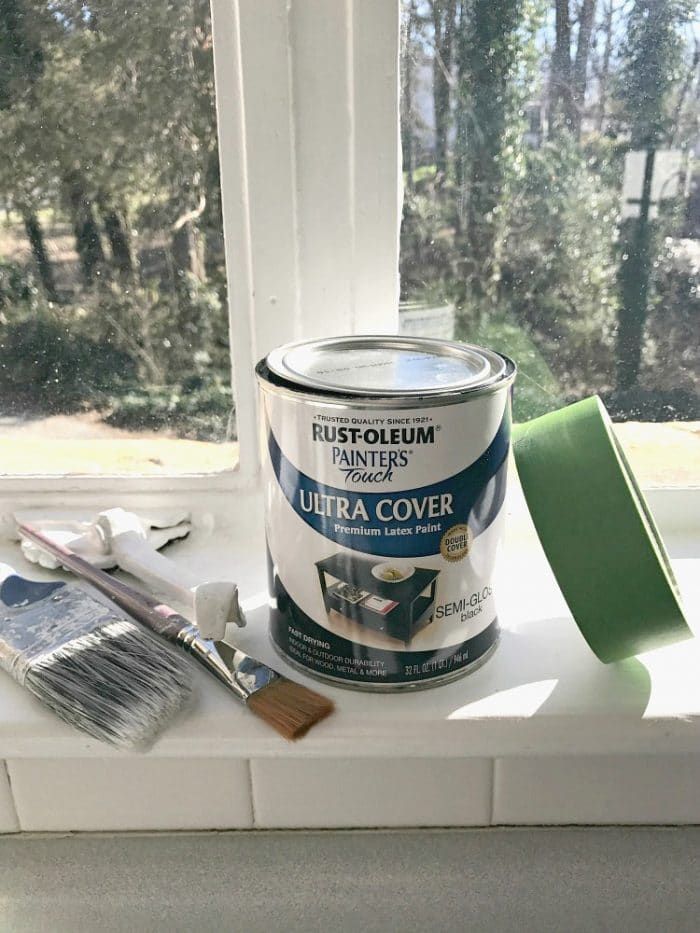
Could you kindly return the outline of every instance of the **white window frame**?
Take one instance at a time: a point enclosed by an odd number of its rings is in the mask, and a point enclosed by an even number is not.
[[[252,476],[256,472],[254,363],[275,346],[296,339],[345,333],[395,333],[398,327],[398,261],[402,190],[399,133],[399,0],[212,0],[224,219],[235,390],[241,446],[241,471]],[[362,184],[356,184],[356,171],[362,171]]]
[[[273,347],[289,340],[344,333],[396,333],[398,329],[398,261],[402,196],[399,94],[399,0],[211,0],[234,393],[241,458],[237,468],[217,474],[157,476],[0,476],[0,531],[13,532],[12,512],[24,507],[98,509],[117,502],[131,509],[150,509],[184,503],[224,517],[235,499],[225,493],[255,489],[259,471],[254,364]],[[698,489],[653,490],[652,505],[682,523],[698,500]]]
[[[241,457],[237,468],[217,474],[157,476],[60,476],[43,474],[0,478],[0,507],[6,532],[12,529],[11,513],[21,508],[103,508],[110,497],[131,508],[157,508],[196,497],[225,499],[220,494],[255,487],[259,470],[254,364],[274,346],[303,337],[359,332],[395,333],[398,326],[398,256],[402,189],[399,135],[399,0],[211,0],[234,398]],[[355,183],[356,171],[362,171],[362,184]]]

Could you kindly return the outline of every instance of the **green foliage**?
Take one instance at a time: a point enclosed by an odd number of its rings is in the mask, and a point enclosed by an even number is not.
[[[6,323],[5,312],[19,303],[29,311],[37,310],[41,303],[41,293],[32,271],[17,263],[11,262],[0,262],[0,312]]]
[[[619,76],[618,95],[622,103],[623,114],[631,128],[631,144],[633,149],[657,147],[667,138],[673,116],[673,92],[682,75],[684,42],[680,27],[691,19],[695,6],[693,0],[635,0],[627,21],[627,36],[623,52],[623,66]]]
[[[560,407],[567,399],[558,381],[537,345],[513,315],[500,313],[492,316],[480,315],[470,319],[469,315],[461,315],[455,334],[456,339],[479,345],[491,347],[517,361],[518,373],[513,398],[513,414],[516,421],[525,421]]]
[[[650,202],[656,148],[669,143],[674,119],[674,87],[679,82],[683,60],[683,42],[681,28],[690,18],[694,9],[692,0],[636,0],[628,19],[628,33],[624,53],[620,92],[623,113],[629,125],[631,149],[646,149],[645,171],[638,219],[628,220],[621,230],[624,247],[621,258],[619,277],[621,299],[617,335],[617,386],[622,389],[634,388],[640,374],[651,287],[652,264],[659,248],[660,225],[650,222]]]
[[[604,183],[607,172],[599,167],[601,162],[619,160],[603,148],[602,153],[593,147],[584,152],[568,133],[524,155],[524,173],[516,180],[508,207],[507,234],[502,245],[501,301],[535,338],[562,381],[574,390],[578,385],[605,384],[612,379],[613,332],[617,307],[616,272],[616,248],[619,190]],[[598,163],[600,174],[589,170],[593,161]]]
[[[400,260],[401,298],[417,298],[430,300],[438,296],[452,296],[456,265],[460,259],[455,240],[455,209],[451,186],[444,186],[441,196],[437,197],[431,176],[422,178],[416,183],[414,191],[406,191],[404,197]]]
[[[199,377],[193,375],[180,384],[134,386],[123,393],[110,398],[110,411],[105,420],[112,425],[133,430],[158,430],[166,428],[177,431],[179,436],[192,439],[222,441],[231,439],[229,427],[233,405],[231,389],[225,374],[214,374]]]
[[[648,387],[657,386],[663,390],[680,389],[691,395],[696,392],[697,374],[700,370],[700,342],[698,338],[698,323],[700,319],[700,244],[695,240],[682,240],[667,238],[662,245],[659,257],[654,266],[652,307],[646,339],[645,367],[642,372],[641,381]]]
[[[141,286],[109,285],[86,299],[79,308],[83,325],[95,338],[117,346],[131,357],[139,375],[143,380],[157,385],[171,381],[179,387],[188,375],[198,376],[206,369],[226,370],[229,363],[227,313],[218,290],[183,273],[176,291],[161,289],[156,282]]]
[[[108,287],[89,295],[79,304],[69,308],[47,304],[33,277],[16,264],[1,264],[0,269],[0,384],[5,410],[14,413],[52,414],[92,408],[100,409],[109,423],[130,429],[171,430],[187,438],[225,440],[232,411],[226,314],[217,290],[184,276],[176,293],[162,293],[157,289]]]
[[[15,413],[31,413],[54,414],[93,406],[107,391],[115,391],[124,381],[135,377],[133,362],[128,355],[113,345],[93,339],[76,328],[74,319],[30,296],[6,305],[0,326],[0,388],[6,409]]]
[[[635,221],[619,219],[625,152],[630,148],[692,147],[698,138],[697,46],[686,26],[693,10],[692,0],[636,0],[616,7],[556,0],[556,24],[551,0],[466,0],[458,5],[452,123],[454,174],[441,185],[434,184],[430,155],[413,169],[414,190],[405,198],[401,260],[402,299],[454,304],[458,312],[458,336],[506,350],[520,363],[515,412],[522,418],[595,391],[606,394],[617,414],[653,418],[692,417],[700,367],[697,351],[697,252],[693,271],[680,271],[678,231],[683,228],[687,197],[664,202],[648,230],[644,257],[634,266]],[[555,107],[557,62],[566,83],[566,120],[547,125]],[[598,17],[592,21],[593,50],[580,42],[585,11]],[[525,113],[541,116],[525,134]],[[624,328],[627,304],[637,329]],[[621,379],[620,348],[631,379]],[[662,235],[668,237],[666,251],[659,256]],[[639,379],[633,391],[619,391]]]
[[[5,108],[16,98],[26,93],[36,79],[41,75],[43,68],[43,52],[37,36],[36,21],[31,22],[22,0],[0,0],[0,20],[3,24],[0,34],[0,61],[2,65],[0,72],[0,110]]]
[[[188,434],[222,436],[230,411],[228,328],[225,293],[209,0],[164,0],[123,6],[107,0],[0,0],[0,144],[5,157],[0,162],[0,197],[21,219],[6,228],[22,239],[27,229],[22,220],[31,214],[37,233],[32,249],[37,265],[45,232],[38,218],[49,215],[73,232],[83,280],[61,259],[58,307],[48,306],[43,293],[54,295],[45,265],[40,282],[27,268],[0,265],[0,311],[3,315],[3,407],[21,410],[23,404],[47,411],[90,405],[109,411],[122,424],[170,426]]]
[[[461,236],[463,254],[462,271],[464,285],[463,298],[493,306],[496,296],[499,273],[499,245],[503,231],[502,210],[505,183],[517,138],[520,134],[517,75],[520,61],[524,7],[522,0],[474,0],[470,5],[464,6],[458,46],[459,54],[458,111],[461,115],[457,131],[457,178],[465,206]]]
[[[126,9],[109,0],[91,0],[89,6],[76,0],[23,0],[24,16],[35,24],[31,40],[40,45],[43,67],[35,82],[31,99],[18,98],[8,117],[13,123],[2,128],[5,145],[46,176],[44,188],[60,190],[68,174],[78,172],[91,200],[127,196],[135,202],[154,199],[168,204],[171,223],[205,193],[209,157],[216,154],[215,116],[208,5],[202,0],[185,3],[172,0],[132,5]],[[20,171],[23,159],[13,158],[9,171]],[[5,41],[17,47],[17,37],[3,33]]]
[[[614,328],[617,310],[617,228],[621,155],[610,141],[595,137],[582,147],[567,133],[535,150],[520,146],[508,179],[508,198],[501,211],[503,234],[499,246],[500,274],[497,293],[498,310],[490,310],[461,293],[461,284],[455,277],[464,247],[455,232],[455,195],[448,186],[438,198],[430,185],[418,185],[414,194],[406,196],[402,240],[402,297],[433,302],[454,300],[460,310],[459,334],[474,343],[474,333],[493,346],[501,346],[517,360],[523,373],[516,398],[520,417],[551,408],[553,401],[585,393],[590,385],[604,390],[613,383]]]

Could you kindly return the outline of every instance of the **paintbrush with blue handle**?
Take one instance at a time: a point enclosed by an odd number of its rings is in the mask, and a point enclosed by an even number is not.
[[[66,547],[51,539],[27,523],[18,523],[20,534],[56,557],[60,564],[81,578],[86,580],[120,607],[155,632],[186,651],[221,682],[244,705],[289,740],[301,737],[314,725],[333,711],[333,703],[326,697],[282,675],[262,662],[223,642],[204,639],[195,625],[171,608],[153,597],[138,591],[94,566]]]
[[[62,719],[93,737],[122,748],[146,747],[184,703],[191,691],[192,676],[183,660],[135,622],[78,586],[61,582],[27,581],[6,564],[0,564],[0,666]]]

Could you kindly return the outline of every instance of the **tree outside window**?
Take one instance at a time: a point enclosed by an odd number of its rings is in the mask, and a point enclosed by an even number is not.
[[[401,281],[403,301],[442,308],[458,338],[490,344],[514,355],[522,373],[516,393],[516,417],[527,418],[593,392],[600,392],[618,420],[697,420],[700,376],[698,279],[700,274],[700,73],[699,58],[700,24],[687,0],[406,0],[402,8],[402,133],[405,191],[401,247]],[[622,209],[626,155],[640,151],[649,165],[639,178],[636,208]],[[673,160],[678,176],[658,186],[659,172]]]

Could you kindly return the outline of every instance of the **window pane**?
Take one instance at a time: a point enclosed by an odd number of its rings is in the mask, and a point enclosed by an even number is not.
[[[660,421],[697,419],[700,372],[700,228],[699,49],[700,29],[692,0],[403,0],[402,125],[405,195],[401,242],[402,330],[489,344],[515,357],[520,369],[515,395],[516,418],[522,420],[598,391],[617,420]]]
[[[5,439],[1,472],[188,472],[233,467],[236,452],[231,387],[209,0],[157,0],[129,5],[105,0],[5,0],[0,21],[0,291],[0,440]]]

